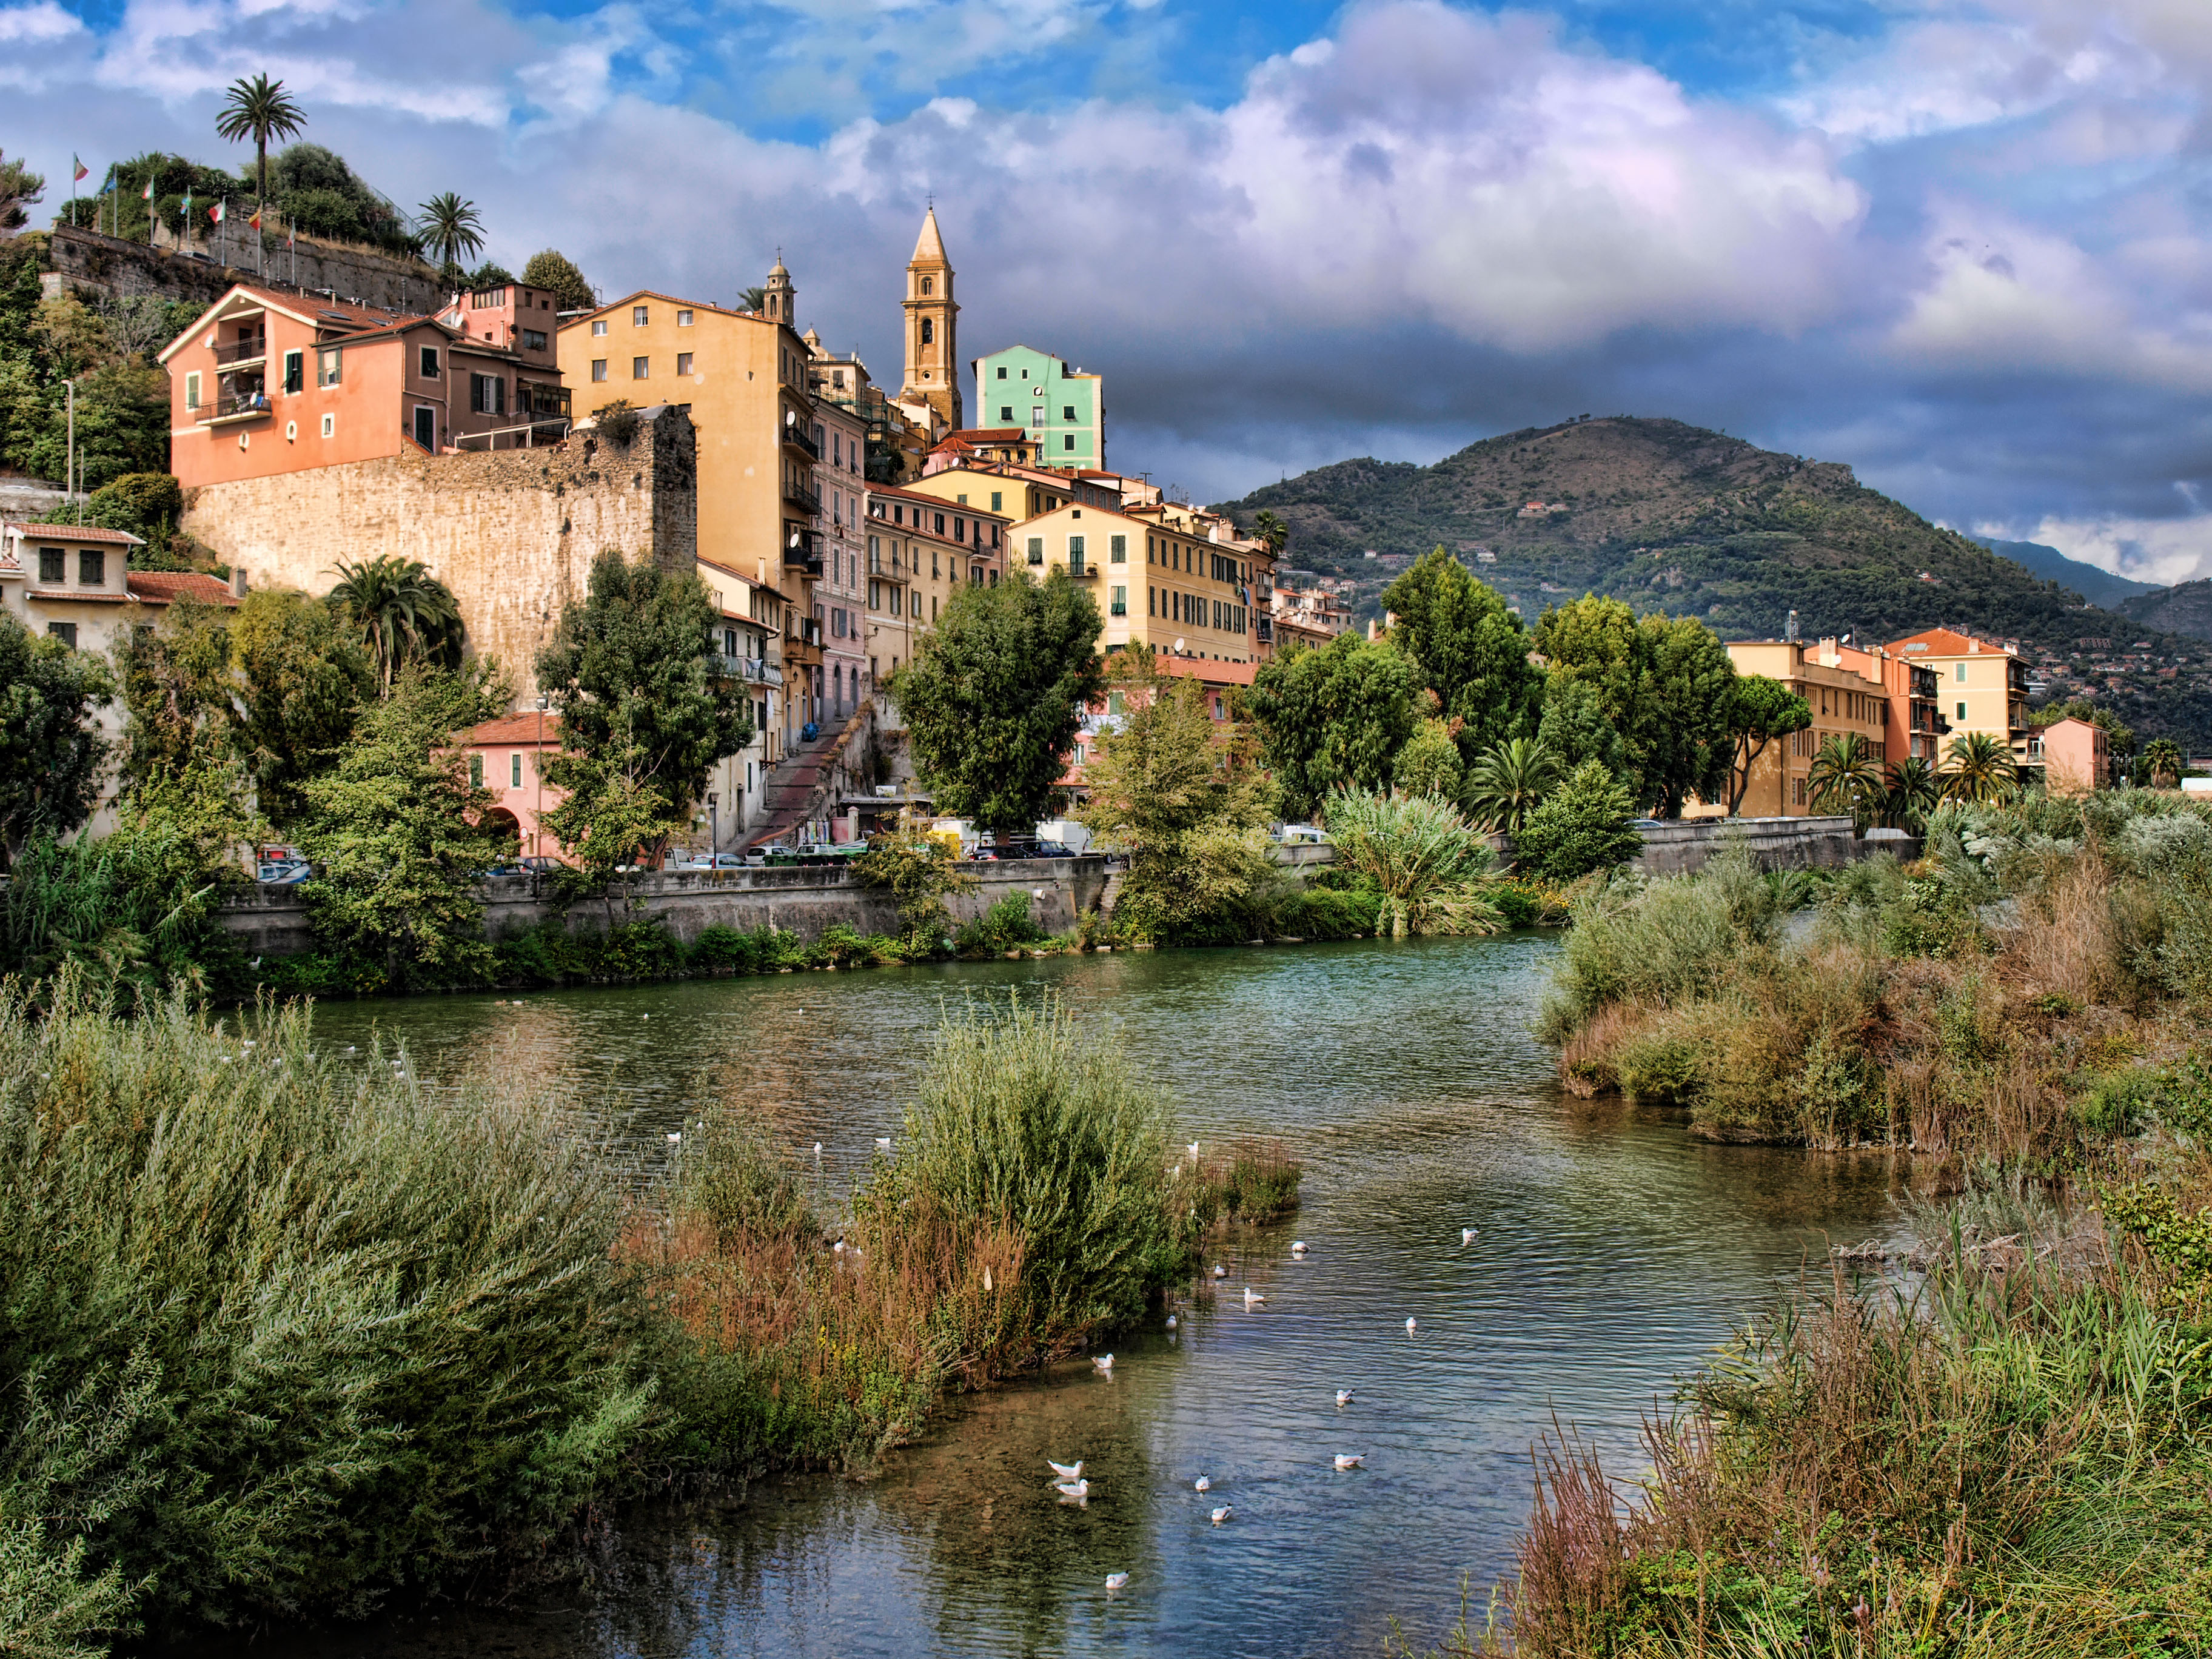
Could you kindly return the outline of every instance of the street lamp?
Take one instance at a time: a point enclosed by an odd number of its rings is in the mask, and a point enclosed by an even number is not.
[[[710,815],[710,871],[719,868],[716,861],[719,854],[718,796],[717,792],[709,792],[706,798]]]

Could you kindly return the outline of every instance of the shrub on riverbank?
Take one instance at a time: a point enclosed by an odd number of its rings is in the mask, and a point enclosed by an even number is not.
[[[1797,1296],[1688,1385],[1679,1413],[1649,1432],[1653,1473],[1632,1505],[1586,1449],[1554,1448],[1546,1460],[1513,1604],[1518,1650],[1543,1659],[1603,1656],[2111,1656],[2190,1653],[2212,1623],[2212,1326],[2203,1241],[2212,1235],[2212,1159],[2166,1142],[2165,1181],[2107,1197],[2104,1227],[2093,1212],[2058,1208],[2027,1189],[1984,1190],[1959,1211],[1935,1213],[1915,1255],[1928,1273],[1917,1294],[1863,1293],[1842,1280]]]
[[[1718,1138],[1841,1144],[1909,1141],[1928,1149],[2045,1163],[2069,1158],[2122,1131],[2108,1074],[2132,1060],[2164,1067],[2186,1049],[2212,986],[2212,815],[2173,796],[2130,793],[1944,811],[1930,823],[1930,858],[1909,869],[1882,857],[1816,880],[1802,874],[1759,874],[1741,851],[1725,854],[1693,878],[1612,879],[1578,899],[1544,1021],[1569,1085],[1587,1092],[1615,1085],[1638,1098],[1686,1107],[1698,1132]]]
[[[1195,1189],[1191,1203],[1195,1227],[1201,1233],[1218,1222],[1239,1221],[1257,1225],[1278,1219],[1297,1206],[1304,1168],[1279,1139],[1243,1139],[1230,1143],[1224,1149],[1201,1154],[1192,1170]]]

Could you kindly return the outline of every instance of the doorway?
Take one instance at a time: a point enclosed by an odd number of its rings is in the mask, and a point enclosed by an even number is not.
[[[436,411],[433,406],[418,404],[413,408],[413,436],[416,442],[426,450],[434,454],[436,451]]]

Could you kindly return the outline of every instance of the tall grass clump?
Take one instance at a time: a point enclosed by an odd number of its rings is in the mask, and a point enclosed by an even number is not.
[[[622,1207],[591,1139],[542,1105],[468,1093],[433,1102],[380,1054],[345,1063],[314,1049],[305,1013],[264,1012],[241,1031],[208,1026],[172,1000],[126,1023],[65,982],[42,1019],[14,988],[0,994],[0,1650],[18,1650],[36,1632],[52,1652],[139,1624],[157,1633],[191,1622],[236,1626],[276,1616],[358,1613],[393,1589],[433,1589],[551,1539],[652,1429],[653,1382],[636,1365],[639,1305],[614,1257]]]
[[[1259,1225],[1281,1218],[1297,1206],[1304,1166],[1278,1139],[1244,1138],[1231,1142],[1224,1148],[1203,1153],[1191,1172],[1190,1208],[1201,1231],[1216,1222],[1238,1221]]]

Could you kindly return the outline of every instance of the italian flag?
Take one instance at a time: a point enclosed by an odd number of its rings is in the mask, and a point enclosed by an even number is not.
[[[72,154],[73,184],[81,182],[88,176],[88,170],[74,153]]]
[[[150,175],[142,192],[142,199],[149,203],[154,199],[155,191],[155,180]]]
[[[220,201],[207,211],[211,222],[220,224],[224,221],[225,216],[226,204]]]

